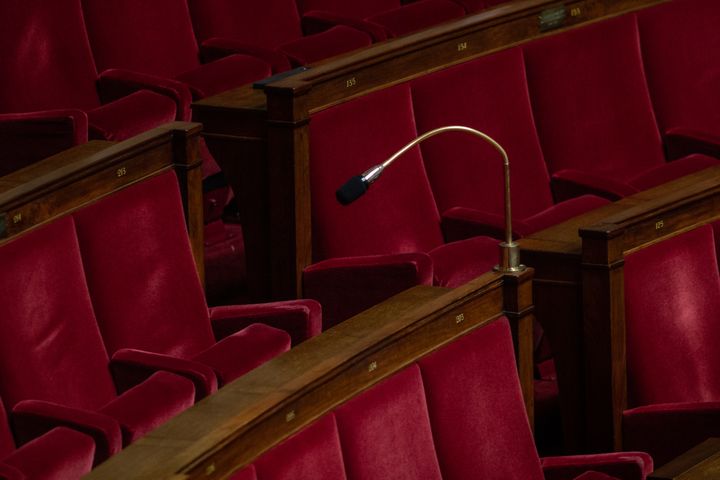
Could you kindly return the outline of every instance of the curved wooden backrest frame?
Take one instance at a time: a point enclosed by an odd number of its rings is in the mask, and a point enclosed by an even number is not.
[[[225,478],[289,436],[351,398],[429,353],[504,314],[511,320],[522,386],[528,412],[532,412],[532,322],[531,285],[532,269],[521,273],[503,276],[496,273],[488,273],[456,289],[421,286],[406,291],[352,318],[274,359],[230,384],[140,440],[93,471],[87,479],[116,478],[200,478],[214,479]]]

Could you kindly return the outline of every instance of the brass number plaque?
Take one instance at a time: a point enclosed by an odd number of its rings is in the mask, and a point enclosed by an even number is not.
[[[116,176],[119,178],[124,176],[127,174],[127,170],[126,167],[121,167],[116,170]]]
[[[655,228],[656,230],[660,230],[660,229],[664,228],[664,221],[662,220],[655,223]]]
[[[22,213],[18,213],[13,216],[13,224],[17,224],[21,222],[23,218],[22,215]]]
[[[457,51],[463,51],[467,49],[468,47],[468,46],[467,42],[461,42],[457,44]]]
[[[349,78],[351,79],[346,80],[346,88],[350,88],[356,86],[357,84],[357,82],[356,77]]]

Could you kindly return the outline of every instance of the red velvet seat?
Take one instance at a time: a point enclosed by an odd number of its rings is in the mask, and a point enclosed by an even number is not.
[[[313,115],[310,124],[310,165],[314,260],[318,262],[304,271],[303,282],[305,297],[318,299],[323,306],[324,325],[330,326],[411,286],[422,284],[457,286],[491,269],[497,262],[497,240],[482,236],[445,245],[440,225],[440,219],[418,149],[409,152],[385,172],[382,179],[375,183],[364,197],[344,208],[335,199],[335,190],[349,178],[384,160],[406,142],[417,137],[409,85],[401,85],[359,98]]]
[[[530,95],[542,149],[553,177],[556,198],[567,198],[582,192],[602,192],[610,198],[617,198],[717,164],[717,159],[700,155],[692,155],[666,163],[648,91],[641,55],[638,29],[634,15],[627,15],[538,40],[524,47]]]
[[[264,59],[273,66],[274,71],[282,71],[294,66],[304,65],[370,45],[373,39],[366,33],[346,26],[337,26],[323,32],[304,37],[301,28],[301,20],[294,0],[273,0],[260,3],[249,1],[215,0],[190,0],[189,4],[197,37],[204,46],[229,50],[245,51]]]
[[[507,3],[511,0],[453,0],[455,1],[464,7],[467,12],[470,13],[478,12],[493,6],[499,5],[505,3]]]
[[[503,145],[510,159],[513,226],[517,235],[525,235],[551,226],[607,203],[605,199],[588,195],[553,204],[550,180],[538,140],[529,99],[521,49],[511,49],[421,77],[412,83],[413,103],[418,131],[423,132],[446,125],[464,125],[483,131]],[[453,239],[482,234],[504,238],[504,188],[502,158],[494,148],[481,139],[453,132],[427,139],[420,147],[438,208],[442,214],[446,235]]]
[[[346,1],[340,0],[303,0],[298,2],[307,31],[314,32],[330,25],[341,24],[349,25],[368,32],[377,40],[383,40],[388,37],[400,36],[418,30],[424,29],[443,22],[462,17],[466,12],[461,5],[450,0],[422,0],[403,4],[398,0]]]
[[[0,17],[0,40],[4,46],[0,52],[0,139],[3,145],[0,166],[0,174],[4,174],[78,144],[86,142],[89,138],[115,140],[122,140],[176,118],[176,106],[171,97],[141,89],[141,85],[126,86],[122,93],[108,91],[99,82],[83,21],[80,0],[60,0],[49,3],[32,0],[22,2],[3,0],[0,4],[3,13]]]
[[[98,69],[107,80],[133,78],[140,74],[149,84],[170,84],[180,91],[187,100],[202,98],[267,77],[271,72],[270,66],[262,60],[246,55],[230,55],[206,64],[201,64],[199,48],[193,32],[187,2],[183,0],[157,0],[150,2],[139,0],[83,0],[83,8],[90,42]],[[243,268],[237,268],[227,275],[231,265],[244,262],[241,234],[236,225],[223,224],[223,235],[210,237],[216,241],[207,248],[215,254],[209,256],[207,264],[208,275],[214,280],[209,284],[218,290],[208,292],[211,297],[232,296],[232,289],[243,284]],[[206,193],[206,202],[215,202],[216,209],[206,205],[206,224],[218,220],[229,198],[227,185],[210,198]],[[219,173],[219,167],[202,143],[203,175],[208,177]],[[189,119],[190,112],[188,108],[184,116],[178,119]]]
[[[720,111],[716,107],[720,102],[720,70],[715,53],[720,49],[720,37],[717,26],[720,21],[720,6],[714,0],[676,0],[659,6],[642,10],[637,13],[645,71],[647,75],[650,93],[661,132],[681,137],[670,146],[670,154],[675,156],[703,145],[686,144],[682,138],[687,134],[696,137],[708,136],[706,151],[716,156],[720,155]]]
[[[194,403],[195,391],[193,383],[182,377],[163,372],[158,373],[120,394],[111,376],[108,357],[98,330],[86,284],[73,219],[66,217],[21,236],[0,247],[0,259],[5,273],[0,279],[0,291],[4,300],[3,314],[0,318],[0,342],[0,394],[13,414],[16,435],[21,442],[34,438],[56,426],[69,426],[92,435],[96,443],[96,461],[102,460]]]
[[[720,376],[717,367],[720,363],[717,341],[720,336],[720,326],[717,321],[720,310],[720,277],[717,270],[713,235],[710,225],[697,229],[627,255],[625,266],[625,290],[628,386],[628,409],[624,414],[623,430],[624,444],[632,448],[642,448],[651,453],[658,464],[665,463],[708,437],[720,435]]]
[[[397,479],[524,479],[644,479],[652,469],[652,459],[645,453],[619,453],[538,459],[525,411],[517,375],[509,323],[502,317],[491,324],[474,331],[404,369],[347,402],[257,459],[254,464],[233,476],[233,480],[319,480],[392,478]]]
[[[93,462],[95,446],[92,438],[77,431],[62,427],[54,429],[42,436],[32,440],[19,448],[15,446],[4,407],[0,401],[0,479],[7,480],[60,480],[80,477],[91,470]]]
[[[177,180],[172,171],[128,188],[75,213],[79,241],[93,305],[106,348],[114,360],[132,364],[140,378],[154,369],[145,367],[154,362],[157,368],[186,374],[195,381],[198,398],[203,396],[289,348],[291,339],[296,343],[320,332],[320,306],[314,301],[306,300],[259,306],[245,305],[208,310],[191,253]],[[252,325],[255,320],[265,323]],[[267,325],[283,328],[285,332]]]

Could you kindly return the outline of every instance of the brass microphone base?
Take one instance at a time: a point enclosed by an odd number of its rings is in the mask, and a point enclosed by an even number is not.
[[[527,266],[520,264],[520,251],[516,242],[512,242],[509,244],[505,242],[501,242],[499,245],[500,251],[500,263],[494,267],[494,271],[502,273],[511,273],[524,271]]]

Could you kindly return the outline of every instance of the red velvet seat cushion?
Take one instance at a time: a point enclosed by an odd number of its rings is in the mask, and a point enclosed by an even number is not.
[[[87,114],[91,138],[118,141],[124,140],[162,124],[174,121],[176,117],[176,105],[170,98],[147,90],[141,90],[89,111]]]
[[[207,64],[202,65],[179,74],[175,78],[187,84],[190,88],[195,98],[204,98],[233,88],[251,83],[256,80],[269,76],[271,72],[269,65],[262,61],[253,57],[245,55],[231,55]]]
[[[720,165],[720,161],[715,158],[699,154],[694,154],[683,158],[659,165],[644,172],[630,180],[629,184],[641,190],[653,187],[673,180],[680,177],[714,166]]]
[[[720,102],[720,67],[715,54],[720,48],[720,37],[717,26],[720,21],[720,10],[715,0],[677,0],[651,8],[644,9],[637,14],[645,69],[657,119],[662,132],[671,127],[685,127],[716,134],[720,133],[720,111],[716,107]]]
[[[400,36],[438,24],[462,17],[465,13],[464,8],[451,0],[420,0],[405,4],[395,9],[381,12],[367,17],[367,21],[383,26],[391,36]]]
[[[283,44],[278,48],[289,57],[295,65],[304,65],[362,48],[372,44],[372,39],[368,34],[344,25],[339,25],[322,32],[300,38]]]
[[[498,264],[499,254],[498,240],[488,237],[475,237],[468,239],[443,245],[431,250],[429,254],[432,260],[434,273],[433,285],[455,288],[489,271]]]
[[[423,359],[419,363],[428,399],[428,407],[439,459],[444,479],[462,479],[473,478],[494,479],[521,478],[529,480],[543,478],[525,411],[519,383],[515,374],[515,361],[508,321],[504,318],[471,333]]]
[[[336,410],[336,419],[348,478],[363,480],[386,478],[414,480],[419,479],[429,480],[442,478],[435,451],[423,384],[418,366],[412,365],[344,404]]]
[[[305,13],[311,11],[324,11],[338,14],[354,18],[363,18],[393,9],[401,6],[401,0],[368,0],[360,2],[356,1],[351,2],[347,1],[331,0],[298,0],[297,2],[300,13]]]
[[[342,452],[334,414],[328,414],[266,453],[254,464],[259,479],[268,480],[342,480],[346,479]],[[231,477],[236,480],[246,479],[240,475]]]
[[[589,197],[553,205],[549,176],[537,135],[527,88],[522,50],[511,49],[421,77],[412,83],[413,103],[418,130],[422,132],[448,125],[460,125],[472,127],[489,135],[500,143],[508,153],[511,169],[512,208],[514,220],[521,220],[526,227],[526,234],[551,226],[606,203],[597,197]],[[442,213],[453,207],[463,207],[504,218],[504,181],[502,156],[484,140],[461,132],[448,132],[427,140],[422,145],[423,156],[438,207]]]

